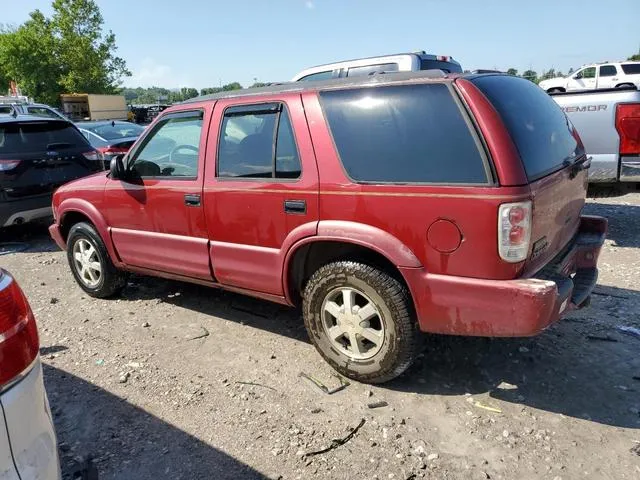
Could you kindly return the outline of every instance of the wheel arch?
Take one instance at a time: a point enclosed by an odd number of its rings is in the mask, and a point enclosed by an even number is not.
[[[343,260],[361,261],[381,269],[398,280],[410,290],[408,283],[398,267],[421,268],[422,264],[409,248],[393,235],[373,226],[343,221],[320,221],[318,229],[318,235],[301,239],[290,247],[286,255],[283,267],[283,290],[288,302],[293,305],[299,304],[304,287],[311,276],[318,268],[334,261]]]
[[[112,242],[107,223],[103,216],[94,205],[85,200],[73,198],[62,202],[58,208],[60,232],[65,243],[66,243],[69,232],[73,225],[82,221],[85,221],[93,225],[104,243],[114,265],[119,266],[121,263]]]

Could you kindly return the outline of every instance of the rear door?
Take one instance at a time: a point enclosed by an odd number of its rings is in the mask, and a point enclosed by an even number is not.
[[[597,88],[601,89],[604,88],[614,88],[617,84],[619,79],[617,69],[615,65],[603,65],[598,67]]]
[[[52,193],[59,186],[72,180],[88,175],[102,168],[102,164],[98,161],[94,150],[76,128],[70,122],[53,120],[35,120],[33,121],[19,121],[8,123],[0,123],[0,188],[8,200]]]
[[[279,296],[283,296],[282,267],[290,233],[297,229],[296,239],[316,233],[318,218],[318,171],[300,94],[283,94],[265,101],[256,101],[252,96],[217,101],[209,133],[208,162],[216,161],[215,169],[208,166],[204,184],[204,200],[207,227],[211,241],[210,255],[215,277],[220,283]]]
[[[580,222],[580,214],[585,202],[588,177],[586,168],[588,164],[582,143],[575,129],[566,116],[549,95],[528,80],[510,76],[483,76],[473,79],[474,83],[490,101],[501,117],[517,148],[529,181],[532,197],[533,219],[531,239],[531,252],[535,252],[528,261],[527,271],[534,271],[547,263],[566,246],[576,233]]]

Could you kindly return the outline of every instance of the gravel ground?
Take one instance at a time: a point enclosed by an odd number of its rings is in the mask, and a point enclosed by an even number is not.
[[[299,312],[237,295],[192,285],[145,277],[134,277],[119,299],[106,301],[89,298],[74,283],[63,252],[58,251],[41,226],[0,231],[2,241],[27,241],[28,250],[0,256],[0,265],[12,272],[26,291],[39,323],[46,382],[58,432],[64,478],[71,479],[82,470],[83,478],[118,479],[309,479],[404,479],[419,478],[458,479],[639,479],[640,471],[640,338],[616,330],[619,325],[640,327],[640,194],[590,200],[586,211],[610,218],[610,235],[601,258],[601,277],[590,308],[576,312],[538,337],[527,339],[482,339],[430,336],[417,364],[395,382],[372,387],[354,382],[329,396],[298,375],[306,372],[332,389],[341,383],[308,342]],[[389,405],[371,409],[368,403],[385,401]]]

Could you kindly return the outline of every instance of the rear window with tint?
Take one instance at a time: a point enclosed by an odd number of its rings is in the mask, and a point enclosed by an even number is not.
[[[533,181],[562,168],[565,163],[571,161],[583,153],[572,133],[572,127],[566,116],[552,98],[535,84],[527,80],[511,76],[486,76],[477,78],[472,81],[486,96],[500,115],[518,150],[529,180]]]
[[[632,63],[634,64],[628,63],[630,64],[621,64],[622,70],[623,70],[625,74],[631,75],[636,74],[640,74],[640,63]]]
[[[326,91],[320,93],[321,102],[339,155],[349,177],[358,182],[387,183],[419,183],[486,184],[488,180],[484,162],[476,141],[459,107],[447,86],[443,84],[393,86]]]
[[[25,153],[72,148],[89,146],[87,141],[77,129],[68,123],[56,121],[43,121],[41,122],[28,122],[0,123],[0,154]]]

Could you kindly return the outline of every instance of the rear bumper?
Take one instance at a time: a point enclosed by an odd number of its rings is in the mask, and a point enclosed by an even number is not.
[[[492,280],[429,274],[422,269],[408,268],[401,269],[412,293],[421,331],[458,335],[507,337],[528,336],[537,334],[559,319],[565,312],[585,305],[597,281],[597,261],[607,231],[607,219],[583,216],[579,231],[570,245],[549,264],[532,278],[525,278],[513,280]]]
[[[16,224],[29,222],[37,219],[50,217],[52,215],[51,202],[51,194],[39,196],[0,202],[0,227],[4,227]]]
[[[629,157],[622,157],[620,167],[620,182],[640,182],[640,156],[631,156]]]

